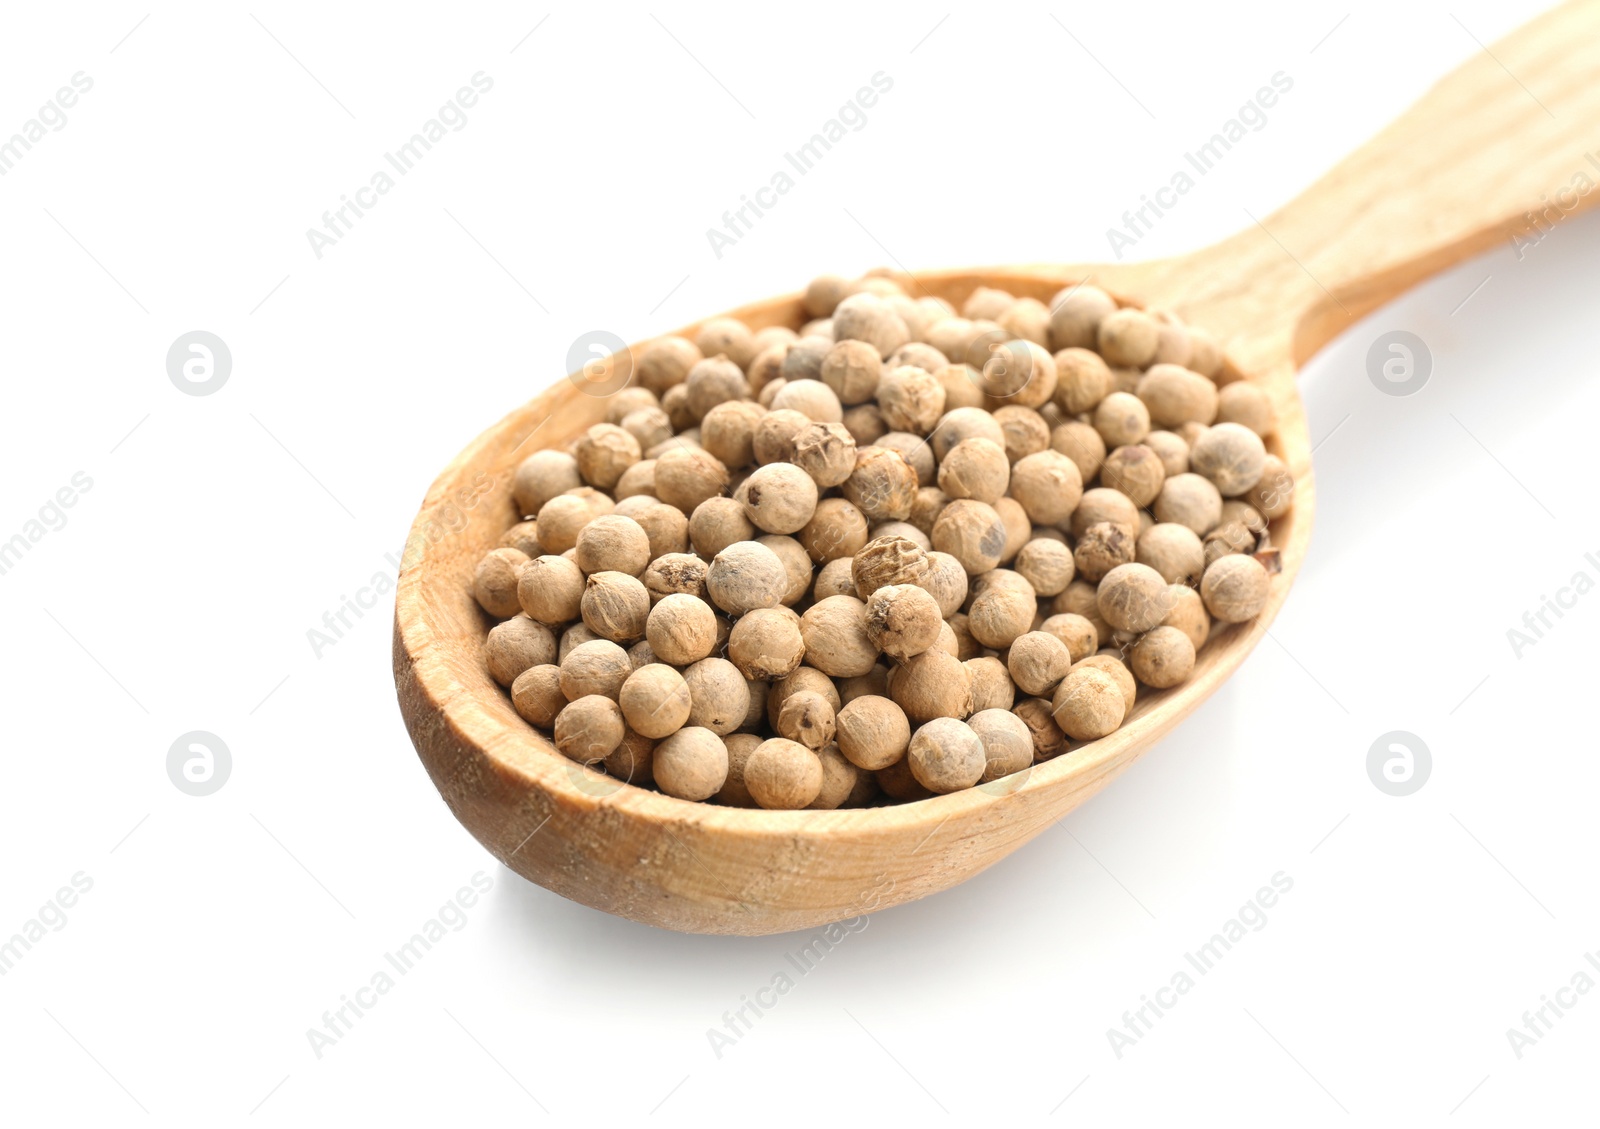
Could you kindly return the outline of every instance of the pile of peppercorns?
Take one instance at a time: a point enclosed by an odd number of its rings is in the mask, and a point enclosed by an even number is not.
[[[538,450],[517,466],[513,496],[522,519],[477,566],[473,594],[496,624],[484,644],[489,674],[510,691],[515,710],[575,762],[681,799],[769,809],[826,809],[919,799],[1000,779],[1114,732],[1132,711],[1141,686],[1160,691],[1187,680],[1214,625],[1248,621],[1264,608],[1277,562],[1268,523],[1291,508],[1294,484],[1284,464],[1263,446],[1275,427],[1272,401],[1252,382],[1224,377],[1218,341],[1167,313],[1126,307],[1089,284],[1064,289],[1049,303],[979,287],[958,311],[899,272],[879,271],[855,281],[824,275],[804,292],[810,321],[796,330],[713,318],[691,339],[664,337],[627,359],[629,383],[609,398],[607,416],[563,450]]]

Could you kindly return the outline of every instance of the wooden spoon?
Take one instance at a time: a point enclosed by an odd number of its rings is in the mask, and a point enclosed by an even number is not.
[[[470,594],[474,565],[514,520],[510,478],[516,463],[536,447],[561,445],[604,416],[606,402],[565,380],[487,430],[431,486],[414,527],[397,589],[394,670],[402,713],[422,761],[456,817],[505,865],[554,892],[608,912],[681,931],[757,935],[817,926],[915,899],[957,884],[1005,857],[1102,788],[1219,687],[1268,629],[1305,557],[1315,503],[1307,425],[1293,378],[1298,365],[1355,320],[1430,275],[1513,237],[1529,239],[1600,198],[1600,65],[1600,5],[1584,2],[1550,12],[1462,66],[1395,122],[1289,205],[1216,246],[1161,262],[1071,267],[1017,267],[916,274],[919,289],[959,304],[980,284],[1046,301],[1063,286],[1087,279],[1135,305],[1168,308],[1227,343],[1227,378],[1248,378],[1272,394],[1279,422],[1274,446],[1299,483],[1292,512],[1273,526],[1283,568],[1258,619],[1212,637],[1187,684],[1143,697],[1117,733],[993,785],[909,804],[859,810],[772,812],[691,803],[629,786],[567,760],[519,717],[486,670],[481,645],[489,625]],[[752,327],[801,324],[800,298],[791,295],[730,311]]]

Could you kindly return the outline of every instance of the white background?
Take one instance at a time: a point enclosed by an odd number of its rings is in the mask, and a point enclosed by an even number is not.
[[[79,70],[94,87],[0,182],[5,394],[0,541],[16,533],[79,470],[94,486],[0,583],[5,629],[6,780],[0,800],[0,939],[18,929],[80,870],[94,887],[0,982],[0,1098],[10,1123],[499,1123],[952,1118],[1144,1123],[1203,1114],[1249,1125],[1376,1120],[1486,1124],[1591,1108],[1600,993],[1586,997],[1519,1060],[1505,1035],[1600,949],[1595,886],[1593,648],[1600,596],[1589,596],[1518,659],[1505,634],[1600,550],[1591,501],[1600,222],[1572,219],[1520,260],[1506,248],[1445,275],[1347,332],[1304,371],[1320,498],[1312,554],[1278,623],[1232,682],[1104,794],[990,872],[942,896],[875,915],[718,1059],[705,1032],[782,969],[807,935],[731,940],[666,934],[563,901],[505,871],[452,820],[415,759],[393,700],[387,600],[317,658],[306,631],[388,565],[430,480],[477,432],[566,372],[568,344],[594,328],[635,340],[834,270],[1107,259],[1105,232],[1278,70],[1295,84],[1271,114],[1135,251],[1150,257],[1204,246],[1284,203],[1456,65],[1536,12],[1538,3],[1062,6],[671,5],[651,10],[498,6],[411,13],[274,2],[257,6],[14,5],[1,32],[0,135],[10,135]],[[704,234],[878,70],[894,89],[749,235],[717,259]],[[469,118],[319,261],[304,236],[477,71],[494,81]],[[305,1036],[479,870],[494,888],[391,994],[318,1059]],[[1294,888],[1143,1040],[1117,1058],[1106,1036],[1279,870]],[[1431,383],[1409,399],[1382,396],[1366,378],[1367,345],[1393,327],[1419,333],[1435,354]],[[1414,732],[1432,748],[1433,774],[1414,796],[1391,798],[1367,779],[1367,748],[1389,730]],[[197,328],[229,343],[234,371],[217,395],[185,396],[166,377],[167,346]],[[167,780],[167,746],[197,728],[227,741],[233,774],[214,796],[191,798]]]

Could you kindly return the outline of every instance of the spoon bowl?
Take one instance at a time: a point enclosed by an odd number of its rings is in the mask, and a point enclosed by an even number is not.
[[[454,815],[507,867],[561,895],[614,914],[679,931],[760,935],[814,927],[919,898],[963,882],[1017,849],[1104,787],[1217,689],[1267,632],[1306,556],[1315,499],[1308,426],[1294,380],[1298,365],[1331,338],[1417,281],[1530,228],[1528,213],[1586,171],[1600,185],[1600,156],[1587,149],[1600,134],[1599,4],[1558,8],[1462,66],[1396,122],[1287,206],[1220,244],[1179,258],[1140,264],[1020,267],[911,273],[910,292],[960,303],[980,285],[1047,302],[1065,286],[1091,281],[1127,304],[1172,310],[1226,343],[1223,381],[1249,379],[1271,395],[1278,427],[1267,448],[1285,461],[1296,481],[1294,507],[1271,526],[1281,563],[1266,606],[1253,621],[1213,632],[1186,683],[1164,692],[1143,691],[1121,729],[1030,769],[978,788],[909,803],[830,811],[762,811],[688,802],[628,785],[567,759],[519,716],[487,671],[481,647],[490,625],[471,594],[475,564],[515,520],[511,472],[531,450],[562,446],[605,415],[606,403],[578,373],[506,416],[466,448],[431,486],[408,541],[397,589],[393,668],[402,714],[424,766]],[[727,311],[754,328],[800,325],[806,318],[798,294]],[[1600,198],[1592,188],[1561,209],[1567,216]],[[634,351],[625,349],[600,367],[624,373]],[[1500,64],[1531,85],[1521,90]]]

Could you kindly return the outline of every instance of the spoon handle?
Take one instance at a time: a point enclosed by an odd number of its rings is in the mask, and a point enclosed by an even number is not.
[[[1541,16],[1468,60],[1374,138],[1352,153],[1297,198],[1222,243],[1161,264],[1144,264],[1129,296],[1148,304],[1171,305],[1193,321],[1209,326],[1261,360],[1284,358],[1297,365],[1357,319],[1438,271],[1498,245],[1510,245],[1520,257],[1576,214],[1600,200],[1600,1],[1576,0]],[[1106,281],[1115,287],[1117,270],[1111,268]]]

